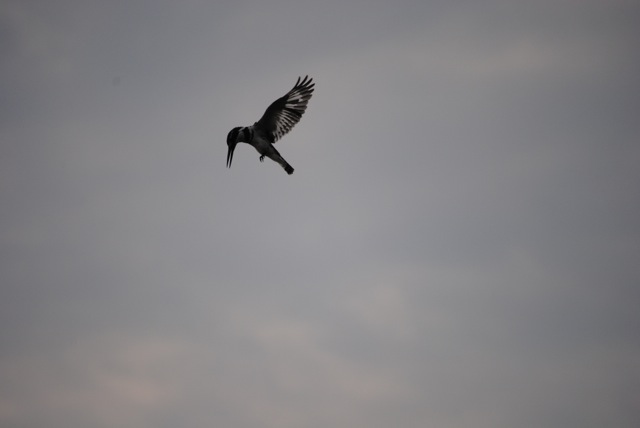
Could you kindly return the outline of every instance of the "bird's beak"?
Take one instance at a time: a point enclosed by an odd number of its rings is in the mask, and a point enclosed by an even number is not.
[[[227,167],[230,168],[232,161],[233,155],[235,148],[236,145],[234,144],[230,145],[229,145],[228,149],[227,162]]]

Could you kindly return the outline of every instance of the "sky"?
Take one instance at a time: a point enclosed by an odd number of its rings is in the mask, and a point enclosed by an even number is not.
[[[28,428],[178,427],[286,428],[564,428],[637,427],[640,408],[640,3],[631,0],[339,1],[4,0],[0,8],[0,426]],[[226,135],[233,127],[252,125],[270,104],[308,73],[317,85],[302,121],[275,146],[296,171],[292,176],[247,145],[238,145],[231,169],[226,169]]]

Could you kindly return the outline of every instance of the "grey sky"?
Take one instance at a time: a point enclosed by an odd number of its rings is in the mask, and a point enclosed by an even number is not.
[[[635,427],[640,419],[640,80],[640,6],[634,1],[232,1],[8,1],[0,7],[0,425],[30,428],[139,427],[446,428]],[[296,170],[292,176],[245,144],[237,147],[232,169],[225,169],[226,135],[232,127],[252,124],[270,103],[308,73],[317,85],[304,118],[276,147]]]

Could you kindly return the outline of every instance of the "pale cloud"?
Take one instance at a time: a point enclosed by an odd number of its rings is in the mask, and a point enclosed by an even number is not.
[[[295,394],[309,392],[315,395],[320,394],[325,397],[333,396],[337,404],[344,400],[353,403],[367,403],[381,400],[397,398],[407,393],[406,388],[398,379],[394,379],[393,374],[376,367],[367,367],[366,361],[361,361],[341,355],[340,351],[330,347],[331,337],[335,332],[328,331],[321,325],[312,325],[304,321],[289,318],[271,319],[250,316],[239,318],[242,337],[254,344],[256,355],[265,358],[265,373],[276,388]]]
[[[74,419],[101,426],[110,426],[134,423],[142,425],[147,413],[158,411],[184,393],[183,372],[178,366],[189,360],[189,352],[184,344],[158,339],[109,335],[80,341],[54,355],[23,357],[3,360],[0,364],[0,370],[5,386],[11,387],[1,394],[3,420],[10,424],[24,419],[38,424],[54,419],[53,427],[66,421],[71,424]]]

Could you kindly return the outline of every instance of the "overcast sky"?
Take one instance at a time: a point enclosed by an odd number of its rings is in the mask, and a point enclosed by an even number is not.
[[[4,0],[0,8],[0,426],[25,428],[202,427],[263,428],[636,428],[640,417],[640,6],[633,0],[344,1]],[[292,176],[247,145],[238,145],[231,170],[226,168],[226,134],[234,127],[254,124],[268,106],[308,73],[317,85],[302,121],[276,147],[296,171]]]

